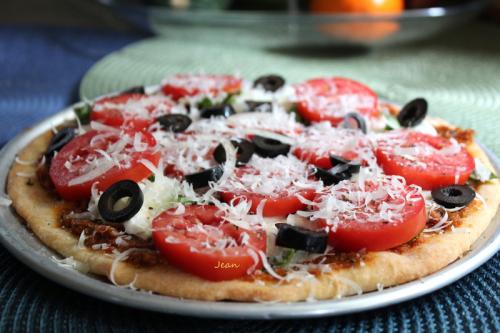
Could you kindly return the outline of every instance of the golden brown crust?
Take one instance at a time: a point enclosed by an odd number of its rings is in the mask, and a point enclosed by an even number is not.
[[[366,292],[375,290],[380,286],[391,286],[400,284],[426,276],[446,266],[464,254],[479,237],[494,217],[500,201],[500,184],[498,179],[478,186],[477,192],[485,199],[488,206],[477,208],[477,204],[461,214],[460,221],[453,230],[449,229],[440,234],[424,234],[414,243],[401,247],[396,251],[371,252],[364,255],[362,260],[350,265],[332,265],[332,273],[316,273],[316,279],[279,282],[264,274],[250,278],[221,282],[210,282],[183,272],[165,264],[140,268],[128,263],[116,262],[116,267],[113,277],[117,284],[128,284],[134,281],[135,287],[170,296],[203,300],[274,301],[298,301],[313,297],[317,299],[327,299],[357,293],[358,289]],[[68,209],[69,204],[57,199],[42,188],[36,177],[26,178],[24,173],[34,173],[37,166],[13,164],[8,181],[8,193],[12,199],[14,208],[43,243],[63,255],[88,264],[91,272],[101,275],[110,276],[114,257],[103,252],[77,247],[78,239],[68,231],[60,228],[60,213]],[[39,137],[29,144],[18,156],[23,160],[35,160],[43,154],[50,139],[50,132]],[[485,154],[476,143],[470,143],[467,148],[474,156],[480,159],[493,170],[492,166]]]

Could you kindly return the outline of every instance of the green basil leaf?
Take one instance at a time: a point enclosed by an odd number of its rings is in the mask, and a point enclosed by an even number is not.
[[[271,264],[276,267],[283,267],[288,265],[292,260],[296,253],[296,250],[292,249],[285,249],[279,256],[273,257],[271,259]]]
[[[90,104],[86,103],[82,105],[77,107],[74,107],[73,110],[82,125],[86,125],[86,124],[90,123],[90,115],[92,110],[92,106]]]
[[[206,97],[198,103],[198,107],[200,110],[203,109],[208,108],[214,105],[211,99],[207,97]]]
[[[236,101],[236,94],[228,94],[225,99],[224,99],[222,104],[234,104]]]
[[[401,126],[398,121],[396,117],[389,115],[384,115],[384,117],[386,121],[386,126],[385,130],[393,130],[401,128]]]
[[[180,195],[177,198],[177,202],[181,203],[182,204],[187,205],[185,204],[190,205],[196,203],[196,201],[194,201],[184,196]]]

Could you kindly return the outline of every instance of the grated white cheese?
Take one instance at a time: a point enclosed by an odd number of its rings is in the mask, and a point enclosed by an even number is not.
[[[352,129],[336,128],[332,126],[329,122],[320,122],[310,126],[297,138],[297,142],[294,148],[297,149],[297,148],[301,149],[304,155],[313,153],[318,156],[327,156],[330,154],[339,155],[341,156],[345,154],[354,152],[367,145],[368,143],[366,138],[361,131]]]
[[[163,176],[162,168],[161,164],[157,169],[148,159],[139,161],[152,170],[155,176],[154,182],[147,179],[143,181],[139,184],[143,193],[144,198],[144,202],[138,213],[129,220],[124,223],[125,229],[127,233],[132,234],[144,239],[150,238],[152,231],[152,219],[165,210],[177,207],[176,212],[181,213],[184,206],[178,202],[179,195],[193,200],[197,200],[194,193],[187,183],[182,183],[175,179]]]
[[[365,181],[361,187],[358,181],[352,180],[345,180],[325,190],[320,198],[314,204],[311,212],[298,212],[299,215],[310,217],[312,221],[323,220],[335,230],[339,224],[345,223],[347,221],[355,221],[359,223],[381,222],[396,223],[404,218],[404,208],[408,202],[423,200],[421,188],[413,185],[407,186],[404,178],[397,176],[379,176],[378,178]]]
[[[310,189],[321,189],[322,183],[310,177],[309,169],[307,164],[293,156],[287,156],[281,155],[274,158],[264,158],[257,156],[253,156],[251,160],[244,169],[240,168],[237,172],[228,177],[226,181],[222,182],[218,189],[224,191],[235,193],[250,192],[275,198],[284,194],[290,195],[294,195],[303,190]]]
[[[115,275],[117,267],[118,269],[118,264],[128,259],[129,255],[133,252],[147,252],[150,250],[138,248],[131,248],[129,249],[128,249],[123,252],[118,252],[113,260],[110,271],[108,277],[109,279],[115,286],[120,287],[128,287],[131,285],[129,284],[123,285],[119,285],[115,280]],[[135,277],[134,279],[131,283],[135,283]]]
[[[29,178],[34,176],[37,174],[34,172],[17,172],[16,175],[20,177],[21,177]]]
[[[38,163],[39,162],[35,160],[33,161],[26,161],[19,158],[19,156],[16,156],[15,161],[17,163],[21,165],[25,165],[26,166],[30,165],[34,165]]]
[[[478,158],[474,158],[475,164],[475,168],[474,173],[480,182],[485,182],[489,180],[493,174],[489,168]]]
[[[113,102],[112,98],[107,97],[101,100],[97,100],[94,104],[93,108],[93,112],[99,113],[102,112],[107,112],[110,110],[116,110],[120,112],[125,122],[134,119],[142,119],[154,121],[157,118],[166,114],[169,114],[174,102],[167,97],[159,94],[155,95],[147,95],[136,98],[129,99],[125,102],[121,102],[119,103]]]
[[[76,270],[82,273],[87,273],[90,269],[89,265],[73,258],[73,256],[68,257],[63,259],[58,259],[57,257],[53,256],[50,259],[57,264],[65,269]]]

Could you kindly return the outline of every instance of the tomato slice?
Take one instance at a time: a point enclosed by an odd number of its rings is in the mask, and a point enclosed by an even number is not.
[[[95,182],[98,190],[103,191],[118,181],[128,179],[138,182],[151,175],[151,171],[140,160],[147,160],[157,166],[160,158],[160,153],[153,150],[156,145],[156,141],[150,133],[144,132],[130,133],[90,131],[75,138],[62,148],[52,160],[50,167],[49,174],[58,194],[64,199],[71,200],[89,199],[92,187]],[[135,150],[134,145],[135,137],[141,149]]]
[[[179,74],[168,79],[163,82],[162,91],[176,101],[184,97],[203,95],[218,95],[221,93],[236,93],[241,89],[242,81],[241,79],[230,75],[203,75]]]
[[[341,157],[347,160],[351,161],[357,158],[358,156],[354,151],[350,151],[344,152],[339,153],[332,149],[327,155],[321,154],[317,154],[315,150],[304,149],[300,147],[297,147],[293,150],[293,154],[302,160],[306,161],[316,166],[321,168],[328,169],[332,168],[333,166],[330,159],[330,154],[336,155]]]
[[[211,137],[202,133],[191,133],[185,134],[183,133],[161,143],[162,147],[163,160],[165,167],[165,175],[177,178],[180,178],[184,175],[196,173],[216,166],[217,164],[213,156],[214,149],[220,144],[220,138],[226,136],[222,133],[217,133],[217,136]]]
[[[406,185],[403,180],[393,176],[389,176],[380,182],[366,181],[364,191],[359,188],[358,182],[343,182],[333,187],[325,194],[316,199],[323,210],[333,209],[325,213],[331,217],[330,221],[323,219],[319,219],[320,225],[329,226],[329,244],[338,250],[348,252],[360,251],[364,249],[368,251],[381,251],[390,249],[403,244],[411,240],[425,228],[427,217],[424,198],[417,188]],[[320,215],[325,214],[324,210]]]
[[[271,113],[265,112],[239,113],[228,118],[226,122],[229,127],[237,131],[245,132],[254,130],[272,132],[292,137],[296,137],[304,131],[304,126],[296,121],[294,115],[283,111],[282,112],[276,111]]]
[[[262,207],[262,214],[266,217],[285,217],[307,207],[299,198],[299,196],[311,201],[315,195],[315,189],[299,188],[294,185],[294,171],[281,173],[273,172],[263,176],[259,173],[262,171],[248,165],[237,169],[227,183],[232,184],[232,188],[225,189],[220,193],[222,201],[235,205],[243,201],[251,203],[251,212],[256,213],[261,202],[265,200]],[[248,178],[249,175],[256,176],[262,176],[258,182],[266,183],[271,182],[273,178],[278,180],[281,185],[282,189],[270,194],[259,193],[258,190],[252,191],[252,183],[254,178]],[[262,159],[255,164],[270,163],[274,163],[275,159]],[[254,155],[252,162],[258,158]],[[266,187],[271,185],[263,185]],[[247,188],[250,190],[242,190]]]
[[[338,128],[333,127],[329,122],[321,122],[308,127],[304,133],[298,137],[297,142],[292,151],[295,156],[300,159],[321,168],[328,169],[332,168],[333,166],[330,160],[330,155],[335,155],[351,161],[357,159],[358,155],[357,150],[365,144],[365,139],[363,134],[357,130]]]
[[[98,100],[94,103],[90,117],[91,121],[96,121],[109,126],[118,127],[139,131],[145,129],[154,123],[158,117],[169,113],[173,106],[173,102],[164,96],[151,96],[133,93],[127,93],[120,95],[102,98]]]
[[[243,201],[251,202],[251,212],[256,213],[257,209],[262,201],[266,199],[263,209],[263,217],[285,217],[307,207],[297,196],[298,194],[308,200],[312,200],[315,195],[315,190],[303,190],[296,193],[297,194],[290,195],[284,193],[276,197],[270,197],[265,195],[242,191],[237,193],[225,192],[221,192],[221,198],[224,202],[231,203],[235,205]]]
[[[405,178],[409,184],[415,184],[420,186],[425,190],[431,190],[435,188],[456,184],[464,184],[467,180],[475,167],[474,159],[464,148],[455,141],[451,141],[443,137],[430,135],[412,131],[402,131],[394,133],[388,133],[378,140],[376,152],[377,161],[382,167],[385,173],[391,175],[399,175]]]
[[[235,279],[250,274],[263,266],[258,251],[266,252],[266,235],[264,231],[252,231],[239,228],[229,223],[224,222],[223,215],[215,206],[205,205],[192,205],[185,207],[184,213],[175,216],[175,209],[167,210],[155,218],[152,223],[153,229],[153,240],[156,247],[168,261],[171,264],[185,271],[211,281],[219,281]]]
[[[328,121],[337,126],[343,119],[346,114],[350,112],[357,112],[366,117],[375,118],[379,116],[378,105],[378,97],[370,88],[360,83],[350,79],[338,77],[332,77],[328,78],[320,78],[309,80],[296,86],[297,102],[297,109],[300,115],[307,120],[314,122],[324,121]]]

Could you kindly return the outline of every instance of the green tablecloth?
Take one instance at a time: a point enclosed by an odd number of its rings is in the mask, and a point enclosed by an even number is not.
[[[298,81],[317,76],[334,75],[347,76],[367,83],[383,97],[402,103],[417,96],[423,96],[429,100],[431,114],[447,119],[458,125],[476,129],[480,140],[500,155],[500,140],[495,139],[500,126],[500,27],[490,23],[475,23],[439,36],[433,39],[412,44],[370,50],[329,48],[273,47],[268,37],[265,43],[255,35],[236,33],[227,30],[197,29],[182,30],[172,28],[162,37],[147,39],[129,46],[104,58],[87,73],[81,84],[81,96],[89,98],[137,84],[153,84],[170,74],[182,72],[239,73],[248,79],[267,73],[279,73],[291,81]]]

